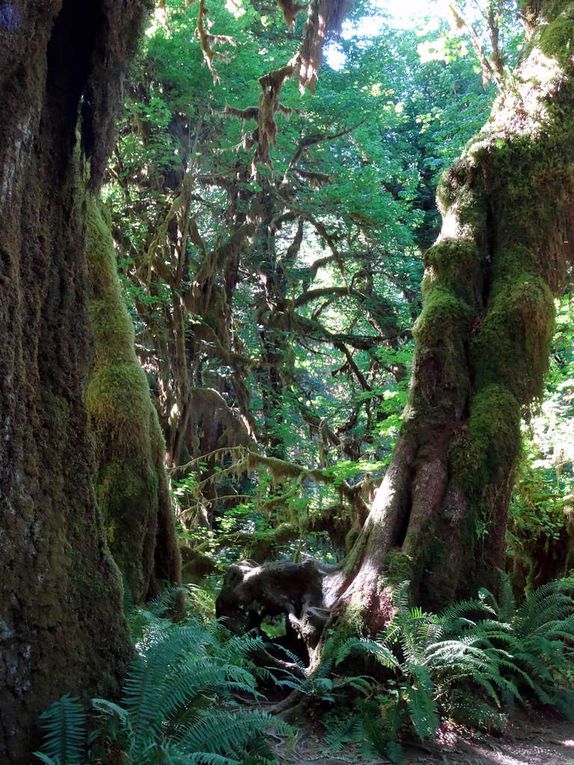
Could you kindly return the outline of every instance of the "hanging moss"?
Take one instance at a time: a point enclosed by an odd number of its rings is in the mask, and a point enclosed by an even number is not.
[[[167,484],[163,464],[165,448],[156,412],[151,402],[147,379],[135,355],[133,326],[119,289],[111,234],[102,216],[96,198],[90,197],[87,203],[87,250],[92,292],[90,314],[95,347],[92,371],[86,393],[86,400],[92,428],[96,441],[99,467],[96,480],[96,496],[106,524],[111,551],[123,574],[133,602],[141,601],[155,586],[154,568],[160,566],[163,577],[179,580],[179,559],[170,511]],[[167,557],[169,566],[157,554],[158,522],[161,527],[162,556]]]

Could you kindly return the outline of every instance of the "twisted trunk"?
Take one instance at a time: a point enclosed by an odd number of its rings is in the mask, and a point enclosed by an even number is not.
[[[497,589],[498,570],[503,568],[507,511],[520,445],[520,414],[542,391],[554,316],[554,297],[559,295],[574,254],[574,87],[571,51],[574,44],[574,3],[538,2],[527,9],[531,24],[536,23],[529,49],[510,86],[497,100],[488,123],[443,180],[438,197],[443,219],[442,233],[426,256],[423,311],[413,330],[417,342],[409,402],[395,455],[375,499],[372,511],[338,581],[342,604],[361,606],[372,629],[381,628],[389,613],[388,583],[410,578],[415,601],[436,609],[455,599],[475,594],[479,584]]]
[[[504,562],[507,510],[521,444],[520,421],[523,410],[542,393],[554,317],[554,297],[560,295],[574,256],[574,120],[574,3],[536,1],[523,9],[530,28],[529,49],[507,90],[499,97],[488,123],[445,177],[438,194],[443,221],[442,233],[426,256],[422,313],[415,326],[416,348],[410,395],[394,456],[359,537],[343,566],[322,576],[321,595],[312,604],[331,611],[329,624],[361,621],[372,633],[381,629],[392,614],[391,585],[410,579],[414,601],[436,610],[457,599],[475,595],[479,585],[497,589]],[[242,590],[242,608],[259,602],[256,594]],[[281,610],[289,616],[293,606],[288,597]],[[283,593],[274,591],[274,600],[279,604]],[[317,650],[310,667],[317,666]]]

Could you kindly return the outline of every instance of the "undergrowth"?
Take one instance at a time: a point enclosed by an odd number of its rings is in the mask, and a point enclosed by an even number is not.
[[[572,600],[573,578],[548,583],[536,590],[517,607],[508,581],[498,602],[488,590],[481,590],[477,599],[454,604],[439,615],[426,613],[408,604],[408,582],[398,587],[395,596],[395,614],[387,629],[374,639],[351,638],[342,645],[336,657],[336,664],[341,666],[354,656],[376,662],[381,671],[377,686],[357,701],[351,714],[332,713],[326,720],[326,738],[330,749],[336,751],[344,745],[357,745],[364,756],[386,756],[394,763],[402,763],[403,751],[400,741],[404,738],[434,739],[442,723],[448,720],[476,729],[501,732],[516,704],[527,705],[538,703],[551,706],[570,719],[574,719],[574,605]]]
[[[174,624],[163,615],[170,610],[170,594],[155,601],[151,610],[133,609],[129,618],[136,651],[123,685],[121,698],[118,703],[99,698],[92,699],[87,710],[78,699],[66,695],[50,706],[40,717],[45,739],[43,749],[35,755],[48,765],[77,765],[118,762],[124,765],[269,765],[275,761],[265,735],[272,729],[284,735],[290,732],[286,725],[257,710],[242,708],[247,700],[257,700],[261,695],[257,689],[258,680],[270,674],[248,659],[251,652],[262,647],[259,637],[232,635],[215,620],[205,624],[193,616]]]
[[[259,681],[292,691],[319,710],[325,733],[325,754],[349,750],[364,758],[387,756],[393,763],[402,763],[404,739],[432,740],[448,721],[483,730],[501,732],[515,705],[549,704],[567,717],[574,718],[574,613],[572,577],[543,585],[517,606],[507,581],[499,601],[488,590],[481,590],[477,599],[456,603],[437,616],[410,606],[407,581],[397,587],[394,600],[394,615],[386,630],[371,640],[357,636],[346,639],[312,675],[259,668],[249,656],[262,653],[263,639],[250,635],[232,635],[217,622],[190,617],[175,624],[168,619],[172,601],[169,594],[158,599],[149,610],[132,609],[129,621],[137,651],[125,680],[120,702],[92,698],[89,714],[78,700],[65,695],[41,716],[46,742],[38,757],[50,765],[72,765],[122,763],[127,765],[182,764],[231,765],[269,765],[276,762],[265,738],[270,729],[286,737],[292,730],[276,719],[247,707],[245,702],[260,699]],[[292,665],[300,662],[295,655],[287,653]]]

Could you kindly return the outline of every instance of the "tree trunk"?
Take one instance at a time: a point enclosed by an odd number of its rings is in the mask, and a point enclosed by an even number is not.
[[[181,562],[176,538],[164,465],[165,445],[157,413],[151,401],[147,378],[135,354],[133,324],[121,294],[111,233],[100,212],[98,200],[90,193],[87,198],[87,257],[90,286],[90,314],[94,343],[94,359],[86,399],[97,450],[96,498],[107,530],[111,552],[122,573],[133,603],[158,595],[159,579],[181,582]]]
[[[120,578],[105,541],[105,532],[97,512],[92,485],[94,460],[83,399],[90,358],[84,207],[87,183],[97,192],[107,156],[116,113],[121,104],[121,78],[141,25],[144,4],[136,0],[84,0],[23,0],[0,7],[0,221],[0,499],[2,514],[0,537],[0,761],[27,764],[36,745],[35,720],[38,712],[64,692],[112,694],[131,651],[122,611]]]
[[[426,255],[423,311],[415,326],[416,348],[410,398],[395,454],[363,530],[339,579],[340,603],[360,606],[371,629],[379,629],[389,616],[388,583],[410,578],[415,601],[436,609],[455,599],[475,594],[479,585],[497,588],[497,571],[503,567],[507,511],[520,445],[520,413],[541,394],[554,318],[554,296],[559,295],[574,254],[574,64],[574,2],[531,3],[526,14],[533,27],[528,51],[512,80],[495,104],[490,120],[443,180],[438,196],[444,226],[438,240]]]

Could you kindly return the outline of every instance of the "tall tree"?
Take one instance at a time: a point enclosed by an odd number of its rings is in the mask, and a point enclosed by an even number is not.
[[[0,6],[0,96],[2,100],[0,158],[0,427],[1,577],[0,594],[0,758],[3,762],[28,763],[34,742],[34,718],[49,703],[64,692],[112,693],[131,651],[123,616],[121,576],[109,551],[94,492],[94,452],[84,397],[92,358],[92,334],[88,310],[89,295],[93,315],[99,300],[107,300],[107,312],[113,313],[114,268],[109,259],[95,268],[94,248],[89,269],[86,254],[86,218],[92,219],[122,97],[122,81],[140,30],[147,3],[137,1],[92,0],[79,4],[73,0],[21,1]],[[128,322],[114,325],[115,348],[135,364]],[[134,397],[123,389],[114,406],[130,405]],[[147,582],[140,582],[136,597],[145,595],[153,563],[147,562]],[[152,434],[150,449],[157,458],[162,436]],[[149,411],[143,408],[142,432],[149,432]],[[99,455],[100,468],[111,452],[109,442]],[[138,379],[140,401],[148,394]],[[149,544],[144,554],[154,559]]]
[[[371,627],[376,628],[388,618],[389,601],[385,594],[385,581],[411,578],[415,599],[434,608],[473,592],[482,583],[496,588],[497,570],[504,566],[504,538],[508,506],[520,445],[520,412],[541,394],[554,318],[553,297],[560,294],[574,253],[574,123],[571,118],[574,101],[574,4],[547,0],[520,3],[529,38],[523,59],[494,105],[490,120],[443,179],[438,197],[444,224],[438,240],[426,255],[423,310],[414,328],[416,347],[410,397],[396,450],[362,533],[349,558],[339,584],[342,604],[354,603],[364,609]]]

